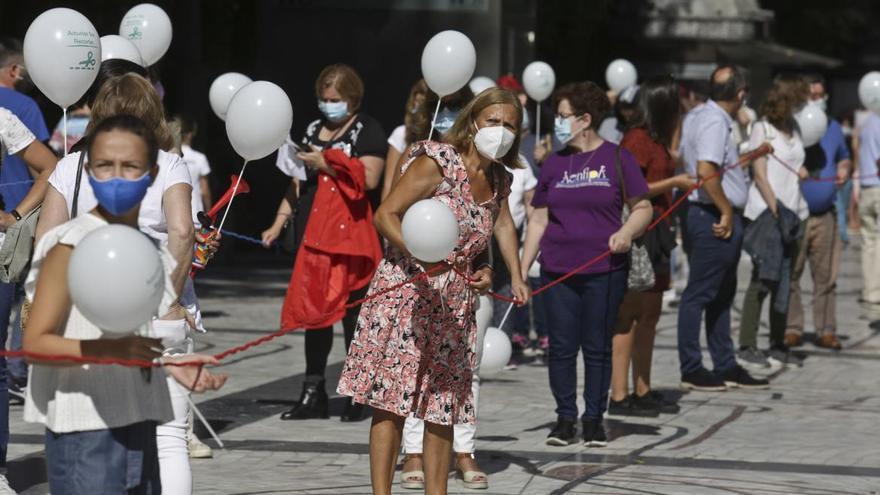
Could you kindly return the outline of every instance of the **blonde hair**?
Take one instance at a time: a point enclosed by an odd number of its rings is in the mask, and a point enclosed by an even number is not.
[[[142,120],[155,133],[160,149],[168,152],[175,147],[175,140],[165,120],[164,110],[160,99],[151,83],[146,78],[130,73],[108,79],[101,87],[97,94],[91,110],[91,119],[86,130],[86,136],[90,134],[101,121],[112,116],[126,114],[134,116]]]
[[[523,110],[517,94],[505,89],[496,87],[487,89],[475,97],[464,107],[453,125],[446,133],[444,141],[452,145],[461,153],[465,152],[471,144],[475,133],[474,124],[480,113],[488,107],[497,104],[514,106],[516,116],[516,128],[514,132],[515,138],[513,144],[507,154],[500,159],[501,163],[511,168],[524,168],[525,166],[519,158],[519,151],[521,136],[520,128],[522,121]]]

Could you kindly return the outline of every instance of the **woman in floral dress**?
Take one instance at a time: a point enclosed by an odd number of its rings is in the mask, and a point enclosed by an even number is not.
[[[472,267],[474,259],[485,250],[493,232],[499,242],[503,258],[512,274],[520,274],[516,231],[507,206],[510,178],[503,166],[520,167],[517,150],[522,108],[515,95],[503,89],[485,91],[467,105],[446,135],[446,143],[422,142],[413,148],[399,181],[376,213],[374,224],[390,245],[371,284],[369,294],[382,294],[363,304],[355,334],[337,391],[375,409],[370,434],[371,477],[374,494],[390,494],[395,464],[405,418],[410,414],[425,420],[424,457],[426,494],[445,494],[454,424],[475,422],[475,406],[470,388],[476,355],[475,295],[491,286],[491,269],[487,266]],[[448,206],[459,220],[460,234],[457,246],[444,262],[426,264],[413,258],[406,249],[401,232],[401,220],[412,203],[429,197]],[[520,303],[526,302],[530,292],[521,278],[515,277],[512,292]],[[406,284],[427,270],[433,274]]]

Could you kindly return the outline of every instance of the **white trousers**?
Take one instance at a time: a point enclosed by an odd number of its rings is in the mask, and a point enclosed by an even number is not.
[[[181,385],[173,378],[169,376],[166,378],[175,419],[167,423],[157,426],[156,433],[162,491],[163,495],[191,495],[193,490],[192,475],[189,459],[188,444],[186,437],[190,407],[187,398],[189,391]],[[168,354],[183,354],[192,352],[192,342],[188,335],[188,325],[186,320],[153,320],[153,330],[155,337],[162,339],[162,344]]]
[[[411,454],[418,454],[423,453],[424,421],[411,416],[406,419],[403,434],[403,445],[404,453]],[[454,424],[453,453],[475,453],[475,445],[476,424]],[[477,358],[472,381],[472,389],[475,415],[475,419],[478,414],[480,380],[478,375],[484,342],[485,328],[478,327],[476,349]]]

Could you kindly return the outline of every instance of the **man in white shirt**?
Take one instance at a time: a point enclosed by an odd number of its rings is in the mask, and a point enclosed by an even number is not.
[[[199,225],[197,214],[202,211],[207,212],[212,207],[213,203],[209,179],[211,168],[206,155],[192,148],[192,142],[197,132],[197,125],[189,117],[179,116],[174,119],[180,122],[181,134],[181,146],[182,156],[190,175],[192,187],[192,211],[194,224]]]

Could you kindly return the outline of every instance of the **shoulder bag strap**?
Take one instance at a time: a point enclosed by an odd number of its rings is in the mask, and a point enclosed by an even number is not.
[[[85,151],[80,151],[74,193],[72,204],[71,213],[71,219],[76,217],[78,213],[78,199],[81,183],[82,176],[84,164]]]

